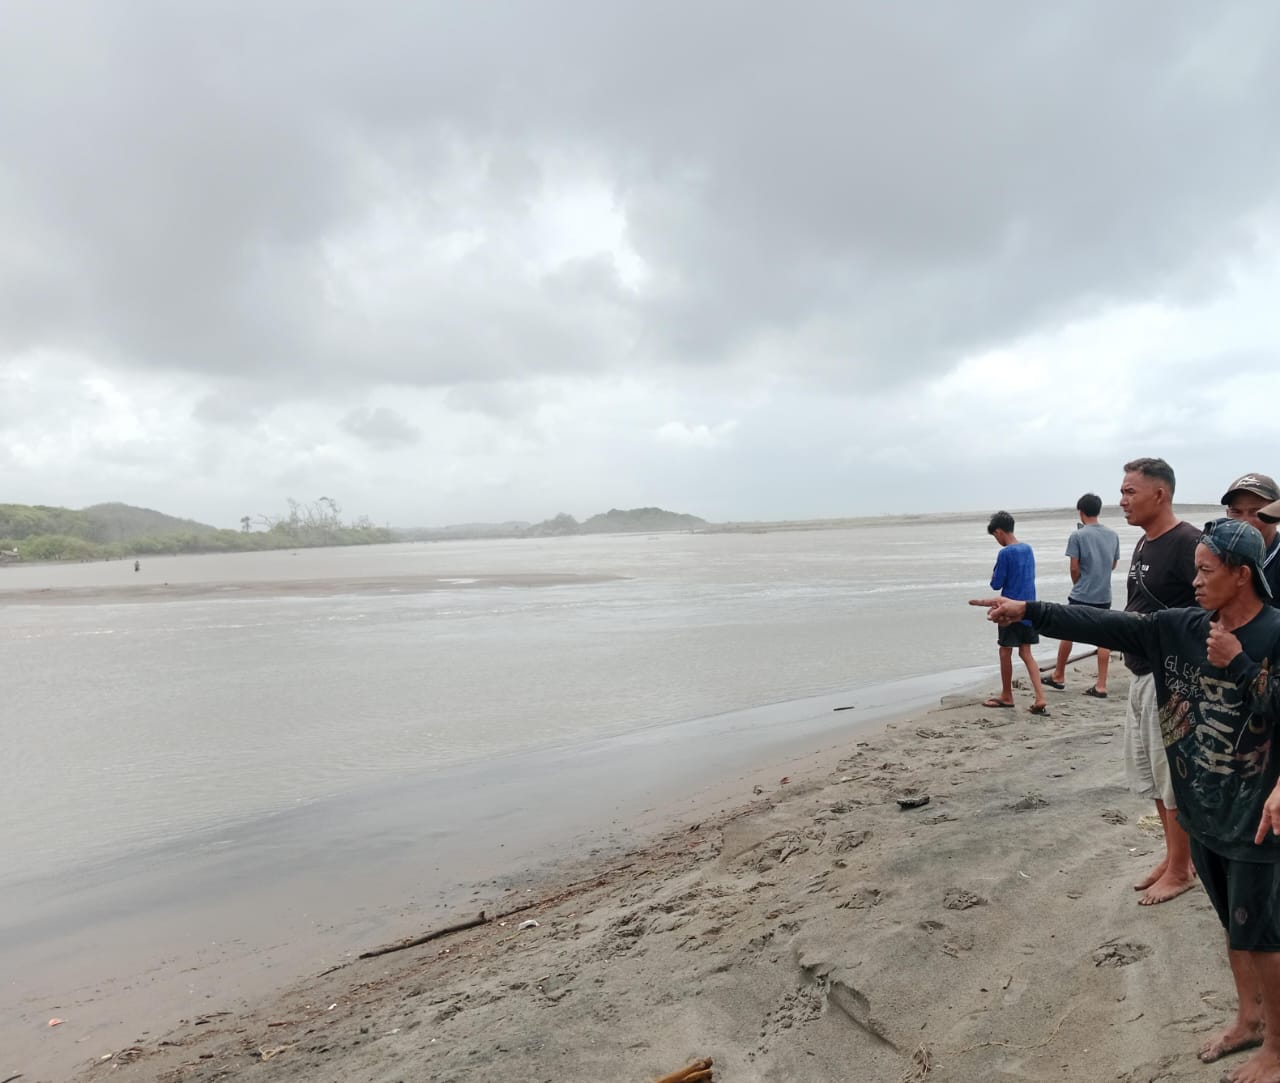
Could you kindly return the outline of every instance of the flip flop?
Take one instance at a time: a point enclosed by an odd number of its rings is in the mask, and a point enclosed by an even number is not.
[[[1042,677],[1042,683],[1047,686],[1059,690],[1065,690],[1065,683],[1054,680],[1052,677]]]
[[[1103,699],[1108,698],[1108,693],[1098,691],[1095,686],[1085,690],[1082,694],[1090,697]]]
[[[982,706],[986,707],[1003,708],[1013,709],[1014,705],[995,698],[989,698],[983,702]]]
[[[1035,715],[1042,716],[1049,716],[1047,705],[1034,705],[1029,708],[1029,712]]]

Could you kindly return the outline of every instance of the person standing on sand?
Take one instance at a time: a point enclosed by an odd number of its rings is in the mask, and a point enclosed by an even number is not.
[[[1225,516],[1246,522],[1258,529],[1267,548],[1264,570],[1272,593],[1271,604],[1280,606],[1280,537],[1275,524],[1280,520],[1280,491],[1272,477],[1254,472],[1239,477],[1231,483],[1221,500]],[[1270,514],[1270,509],[1276,509],[1276,514]]]
[[[1144,529],[1129,563],[1126,612],[1152,614],[1169,608],[1194,607],[1195,550],[1201,532],[1177,518],[1171,505],[1176,482],[1172,468],[1161,458],[1140,458],[1124,465],[1120,505],[1128,524]],[[1125,664],[1132,674],[1124,728],[1125,771],[1130,790],[1139,796],[1153,798],[1163,827],[1166,854],[1153,870],[1133,885],[1141,893],[1139,905],[1154,905],[1168,901],[1187,891],[1195,882],[1187,835],[1178,822],[1175,793],[1162,741],[1153,668],[1147,657],[1125,653]]]
[[[1119,539],[1114,530],[1098,522],[1103,500],[1095,494],[1085,493],[1076,504],[1080,521],[1075,532],[1069,537],[1065,554],[1070,560],[1069,568],[1073,586],[1068,598],[1068,605],[1081,605],[1110,610],[1112,600],[1111,575],[1119,561]],[[1051,676],[1043,680],[1046,685],[1059,690],[1065,690],[1066,667],[1072,648],[1071,640],[1063,640],[1059,645],[1055,668]],[[1110,652],[1103,647],[1097,650],[1097,681],[1082,694],[1096,698],[1107,698],[1107,682]]]
[[[999,590],[1004,597],[1020,600],[1035,600],[1035,564],[1033,551],[1029,545],[1018,541],[1014,533],[1015,520],[1007,511],[1000,511],[991,517],[987,530],[1000,546],[990,585],[993,590]],[[1012,655],[1015,648],[1027,669],[1035,694],[1035,701],[1030,710],[1033,714],[1044,715],[1048,713],[1038,666],[1030,649],[1040,639],[1028,623],[1023,622],[1000,628],[998,634],[999,659],[1002,688],[1000,696],[987,699],[983,706],[1006,708],[1014,707],[1012,687]]]
[[[1280,1083],[1280,744],[1275,740],[1280,719],[1280,619],[1280,611],[1269,605],[1270,589],[1263,572],[1266,544],[1252,525],[1224,518],[1207,524],[1195,550],[1194,595],[1199,608],[1166,608],[1150,614],[1113,613],[1089,608],[992,598],[969,603],[987,607],[989,619],[1003,626],[1026,619],[1046,635],[1103,645],[1145,660],[1154,671],[1164,750],[1177,793],[1178,816],[1188,832],[1194,866],[1227,935],[1228,955],[1238,998],[1235,1020],[1201,1047],[1200,1059],[1209,1063],[1238,1050],[1260,1046],[1250,1059],[1223,1077],[1235,1083]]]

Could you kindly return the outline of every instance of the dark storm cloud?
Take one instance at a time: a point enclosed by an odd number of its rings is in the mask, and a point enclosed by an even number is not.
[[[35,347],[74,348],[111,363],[260,379],[274,396],[382,382],[444,385],[646,364],[713,365],[769,342],[796,376],[888,383],[951,363],[960,352],[1123,300],[1210,297],[1274,215],[1280,145],[1280,7],[1258,4],[889,5],[585,4],[36,4],[11,7],[0,40],[0,354]],[[566,173],[606,185],[628,220],[628,238],[648,272],[637,287],[599,254],[538,269],[515,241]]]

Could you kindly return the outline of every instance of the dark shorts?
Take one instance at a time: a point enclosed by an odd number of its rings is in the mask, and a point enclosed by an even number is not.
[[[1023,645],[1033,645],[1039,643],[1039,636],[1033,627],[1019,622],[998,628],[998,643],[999,647],[1017,648]]]
[[[1228,935],[1229,947],[1234,950],[1269,952],[1280,951],[1280,863],[1252,862],[1226,858],[1192,838],[1190,842],[1191,855],[1195,869]]]
[[[1081,606],[1098,609],[1107,610],[1111,609],[1111,603],[1097,603],[1078,601],[1068,598],[1067,604],[1074,606]]]

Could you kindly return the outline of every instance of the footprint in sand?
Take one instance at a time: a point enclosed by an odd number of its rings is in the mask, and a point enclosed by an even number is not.
[[[835,836],[832,848],[832,852],[837,855],[846,853],[864,844],[871,836],[871,832],[867,830],[853,830]]]
[[[988,900],[981,896],[960,888],[949,888],[944,895],[943,906],[948,909],[955,910],[964,910],[987,904]]]
[[[849,898],[837,905],[837,909],[868,909],[879,905],[886,897],[884,892],[876,888],[856,889]]]
[[[1144,944],[1124,941],[1105,944],[1092,953],[1092,959],[1096,967],[1125,967],[1152,955],[1152,949]]]
[[[803,1026],[821,1017],[825,998],[822,990],[816,987],[802,987],[785,995],[779,1005],[765,1017],[760,1030],[760,1042],[757,1047],[757,1054],[767,1053],[774,1039],[797,1026]]]

